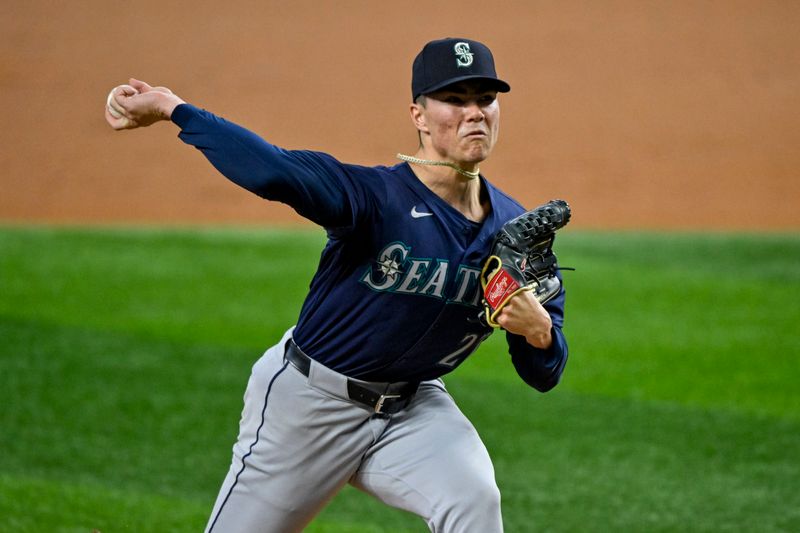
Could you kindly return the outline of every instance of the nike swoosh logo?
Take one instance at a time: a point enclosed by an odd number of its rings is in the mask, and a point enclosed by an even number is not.
[[[416,206],[414,206],[411,211],[411,216],[416,219],[434,215],[432,214],[434,213],[425,212],[421,212],[417,211]]]

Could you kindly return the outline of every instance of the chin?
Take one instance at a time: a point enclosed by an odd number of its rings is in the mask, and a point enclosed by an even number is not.
[[[472,164],[477,164],[484,161],[490,156],[491,150],[487,149],[481,150],[475,150],[471,151],[465,155],[465,162]]]
[[[472,163],[478,163],[488,158],[492,150],[492,146],[484,141],[478,144],[474,144],[466,149],[464,152],[464,161]]]

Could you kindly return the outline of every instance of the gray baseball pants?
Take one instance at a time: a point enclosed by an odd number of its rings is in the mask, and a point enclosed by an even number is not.
[[[254,366],[246,391],[238,439],[234,447],[231,468],[222,486],[205,532],[287,533],[301,531],[347,482],[389,505],[421,516],[433,533],[493,533],[502,531],[500,496],[489,454],[471,423],[461,413],[439,379],[422,383],[410,406],[393,415],[376,415],[366,407],[347,399],[346,377],[313,361],[307,378],[284,358],[284,347],[293,330],[289,330],[281,341],[266,352]]]

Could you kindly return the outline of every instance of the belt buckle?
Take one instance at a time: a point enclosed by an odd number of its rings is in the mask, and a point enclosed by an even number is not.
[[[399,398],[402,396],[399,394],[382,394],[379,398],[375,406],[374,410],[375,414],[383,414],[382,411],[384,404],[385,400],[395,398]]]

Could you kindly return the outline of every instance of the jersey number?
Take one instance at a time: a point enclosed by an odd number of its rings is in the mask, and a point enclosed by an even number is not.
[[[460,347],[439,361],[437,364],[448,367],[453,368],[471,353],[482,339],[480,335],[473,333],[468,334],[462,339]]]

